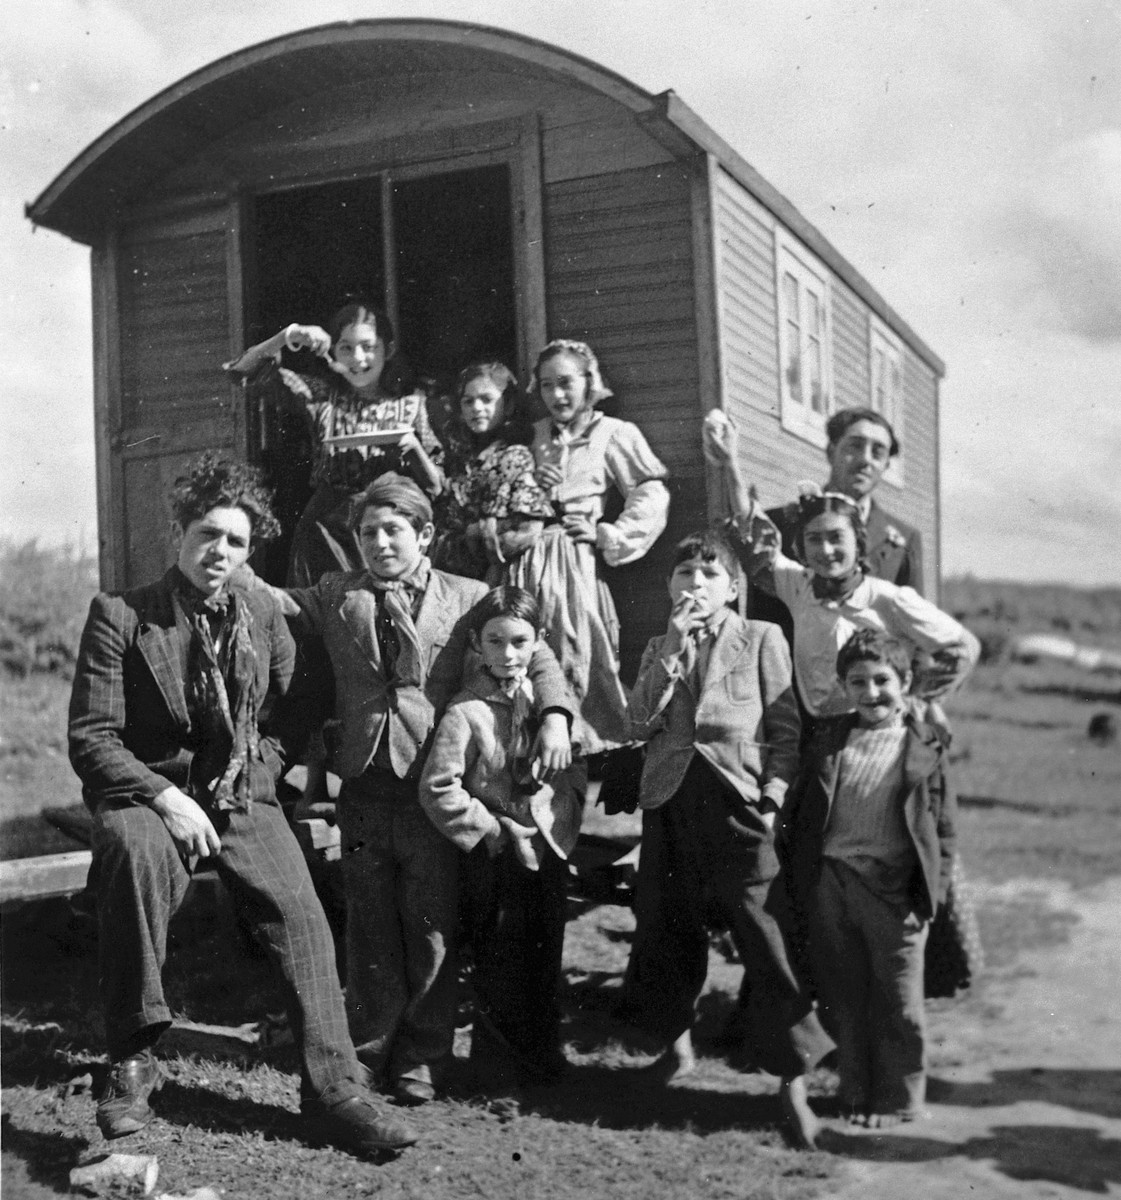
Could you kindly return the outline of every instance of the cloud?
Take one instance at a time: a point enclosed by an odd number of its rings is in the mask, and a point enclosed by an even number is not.
[[[1024,260],[1027,289],[1024,298],[1050,314],[1059,327],[1063,327],[1092,342],[1121,342],[1121,177],[1121,128],[1103,129],[1058,147],[1011,205],[1007,225],[1007,235]]]

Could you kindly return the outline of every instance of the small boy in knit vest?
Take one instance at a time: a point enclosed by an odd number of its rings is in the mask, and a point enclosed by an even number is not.
[[[784,818],[790,876],[808,912],[811,959],[822,1021],[837,1043],[840,1096],[852,1123],[880,1129],[924,1116],[925,1081],[924,951],[931,919],[948,886],[954,846],[955,797],[947,783],[945,733],[922,720],[923,707],[908,696],[911,678],[909,650],[881,630],[865,629],[854,633],[838,653],[837,672],[854,713],[818,722]]]

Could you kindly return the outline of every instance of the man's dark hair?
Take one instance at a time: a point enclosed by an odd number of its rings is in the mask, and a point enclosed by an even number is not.
[[[719,562],[734,580],[737,575],[738,561],[734,551],[728,541],[718,532],[710,530],[692,532],[679,542],[674,549],[671,572],[680,564],[698,558],[703,562]]]
[[[889,457],[896,457],[901,452],[901,445],[891,424],[881,413],[866,407],[847,407],[838,410],[828,420],[826,424],[827,443],[831,447],[836,445],[852,425],[862,420],[870,421],[879,425],[887,432],[890,440]]]
[[[541,628],[540,609],[534,597],[523,589],[513,585],[502,585],[493,589],[474,605],[469,615],[469,627],[477,635],[481,635],[485,625],[491,620],[510,616],[528,622],[535,631]]]
[[[211,452],[206,452],[190,463],[185,474],[178,476],[168,494],[173,518],[183,530],[216,507],[241,508],[249,518],[253,540],[261,542],[270,540],[280,534],[280,525],[272,510],[272,494],[264,484],[259,470],[243,462],[223,459]]]
[[[912,669],[910,651],[902,642],[881,630],[868,628],[855,631],[839,651],[837,659],[837,675],[843,682],[854,665],[861,662],[880,663],[891,667],[903,682]]]

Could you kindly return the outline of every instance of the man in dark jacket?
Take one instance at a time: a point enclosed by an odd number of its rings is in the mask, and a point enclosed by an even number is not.
[[[375,1110],[349,1036],[330,932],[301,852],[277,802],[275,785],[282,766],[277,743],[260,728],[266,696],[286,690],[293,671],[294,643],[272,594],[230,578],[248,558],[253,542],[279,532],[265,493],[250,468],[204,456],[177,482],[170,498],[178,533],[177,563],[161,579],[123,594],[96,596],[83,633],[70,707],[70,757],[94,819],[94,872],[100,932],[100,987],[111,1066],[97,1109],[98,1126],[109,1139],[137,1132],[152,1119],[148,1101],[162,1075],[152,1047],[172,1021],[161,983],[169,919],[184,898],[196,860],[213,857],[218,874],[277,967],[300,1061],[302,1109],[314,1137],[359,1154],[400,1148],[417,1140],[408,1123]]]
[[[873,495],[891,461],[900,451],[900,444],[890,423],[881,414],[869,408],[843,408],[831,416],[826,426],[827,444],[825,452],[831,471],[823,490],[840,492],[855,499],[865,526],[868,573],[896,584],[911,587],[922,595],[923,587],[921,535],[917,530],[883,510]],[[792,642],[792,628],[789,613],[781,602],[753,588],[750,609],[753,617],[778,623]],[[799,505],[794,503],[768,510],[781,535],[783,552],[791,558],[799,558],[793,537]]]

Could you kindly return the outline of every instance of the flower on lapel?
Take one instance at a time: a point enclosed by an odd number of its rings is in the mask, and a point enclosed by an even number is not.
[[[906,540],[900,531],[892,525],[887,525],[885,532],[885,539],[890,545],[901,548],[905,546]]]

